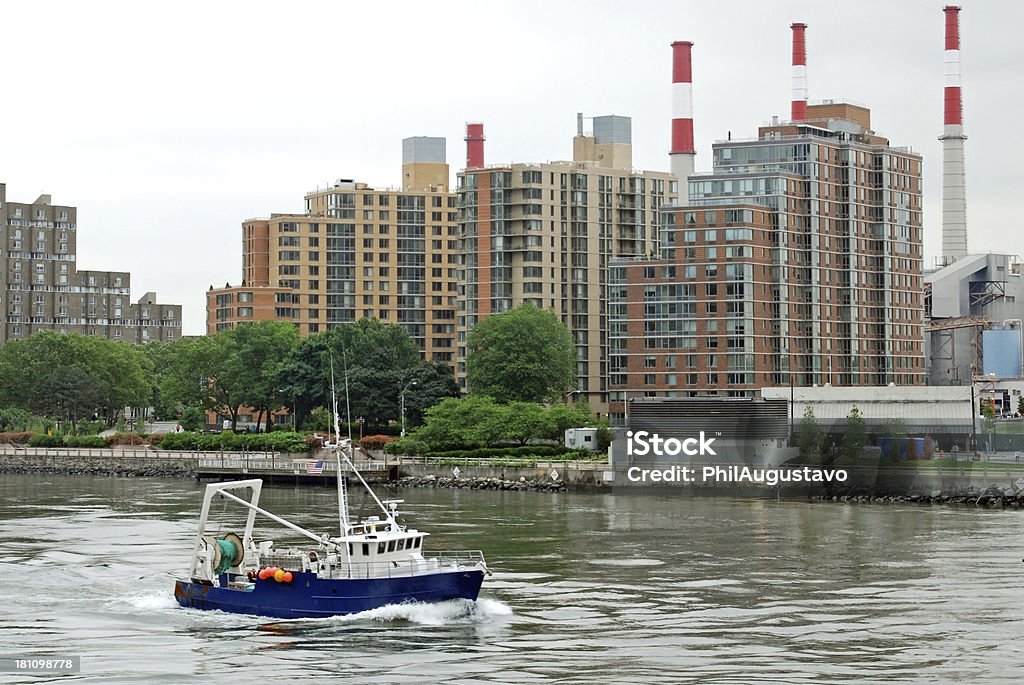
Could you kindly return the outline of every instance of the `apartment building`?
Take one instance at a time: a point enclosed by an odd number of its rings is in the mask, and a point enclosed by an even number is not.
[[[576,345],[578,390],[596,411],[608,411],[608,289],[609,261],[616,257],[635,258],[657,254],[661,207],[675,200],[677,190],[674,178],[666,172],[632,170],[631,118],[611,115],[593,118],[593,131],[584,132],[583,119],[579,114],[572,161],[483,165],[482,125],[470,124],[468,168],[458,174],[459,228],[462,241],[462,260],[459,300],[457,377],[465,384],[466,337],[475,324],[490,314],[504,312],[526,302],[556,312],[570,329]]]
[[[341,179],[326,188],[319,188],[304,195],[304,214],[273,214],[268,218],[243,221],[243,279],[240,285],[209,289],[207,296],[207,331],[212,334],[243,322],[270,319],[293,321],[304,336],[367,317],[403,326],[419,345],[426,359],[455,364],[457,272],[459,255],[456,197],[450,190],[445,138],[415,137],[403,140],[402,188],[377,189],[351,179]]]
[[[689,177],[689,204],[664,208],[665,226],[657,259],[612,262],[610,278],[610,382],[618,415],[627,396],[754,396],[760,387],[786,385],[917,385],[924,384],[922,274],[921,156],[906,148],[894,147],[871,130],[869,109],[848,103],[827,102],[807,107],[806,120],[761,126],[757,139],[718,141],[713,147],[714,172]]]
[[[7,202],[5,184],[0,183],[0,283],[4,283],[4,290],[0,295],[0,345],[9,340],[22,339],[42,330],[93,335],[134,343],[143,343],[155,340],[175,340],[181,337],[181,305],[159,303],[154,292],[147,293],[135,303],[131,297],[129,272],[77,270],[77,209],[71,206],[53,205],[51,195],[41,195],[32,203]]]

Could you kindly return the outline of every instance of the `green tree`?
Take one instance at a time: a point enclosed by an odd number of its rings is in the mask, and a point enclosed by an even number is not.
[[[601,425],[591,413],[588,405],[582,402],[571,405],[555,404],[548,408],[545,413],[545,430],[539,437],[564,443],[565,431],[570,428],[574,428]]]
[[[888,455],[883,455],[893,462],[898,461],[900,457],[901,447],[907,435],[907,429],[905,421],[899,417],[889,417],[884,422],[881,430],[881,434],[890,440],[889,444]]]
[[[0,409],[0,432],[17,431],[26,431],[30,430],[31,424],[31,414],[27,411],[23,409],[13,408]]]
[[[197,407],[230,417],[232,431],[237,427],[238,413],[247,391],[245,386],[246,378],[237,374],[238,364],[228,363],[232,350],[232,329],[214,335],[195,338],[186,338],[176,342],[171,352],[167,373],[161,381],[161,396],[164,402],[171,403],[182,411],[188,407]]]
[[[996,416],[995,408],[992,402],[987,400],[983,400],[980,407],[980,411],[982,418],[982,426],[983,434],[987,436],[986,450],[993,451],[993,438],[996,422],[995,416]]]
[[[572,337],[568,329],[554,313],[525,304],[515,309],[486,317],[475,325],[467,341],[467,383],[471,392],[490,396],[499,401],[556,402],[562,400],[564,393],[575,386],[576,360]]]
[[[424,443],[429,450],[444,450],[479,446],[476,436],[472,432],[473,427],[469,420],[479,420],[488,414],[490,407],[496,406],[491,398],[470,396],[463,398],[447,398],[425,411],[425,423],[412,434],[414,440]]]
[[[77,431],[78,421],[101,418],[111,426],[125,406],[145,403],[150,395],[151,389],[145,358],[135,346],[95,337],[44,331],[23,340],[13,341],[0,348],[0,405],[28,410],[39,415],[50,416],[70,423],[73,431]]]
[[[289,322],[267,320],[251,324],[238,326],[225,333],[229,338],[230,344],[229,354],[224,359],[223,372],[242,387],[241,402],[257,411],[257,428],[264,417],[269,431],[272,413],[287,403],[287,389],[283,381],[286,364],[299,339],[297,328]]]
[[[401,419],[401,393],[406,388],[406,417],[409,426],[420,424],[424,411],[442,398],[458,396],[458,386],[450,369],[442,364],[421,361],[419,349],[415,342],[401,326],[382,323],[375,319],[361,319],[355,323],[337,327],[301,340],[282,368],[280,383],[285,401],[292,407],[300,426],[305,422],[307,415],[314,407],[331,407],[330,384],[332,359],[340,414],[346,416],[345,383],[347,376],[351,421],[361,417],[370,425],[384,425]]]
[[[544,437],[549,431],[550,422],[547,415],[547,410],[543,405],[527,402],[511,402],[503,406],[505,410],[504,424],[505,422],[504,439],[517,441],[521,445],[525,445],[529,440]]]
[[[500,443],[516,442],[523,446],[531,440],[564,441],[564,431],[568,428],[601,425],[583,404],[568,406],[559,404],[548,407],[535,403],[520,402],[500,403],[487,396],[469,395],[460,399],[446,398],[426,411],[424,425],[412,433],[411,440],[433,451],[496,446]]]
[[[798,428],[797,441],[801,463],[816,463],[821,454],[824,439],[824,435],[815,417],[813,409],[809,404],[805,409],[803,417]]]
[[[422,362],[405,376],[417,382],[406,394],[406,422],[408,427],[412,428],[422,424],[425,411],[445,398],[456,398],[460,396],[460,390],[451,368],[443,362]]]
[[[855,405],[850,411],[848,415],[841,448],[841,452],[843,457],[848,460],[854,460],[859,457],[864,448],[867,443],[867,435],[866,426],[858,408]]]

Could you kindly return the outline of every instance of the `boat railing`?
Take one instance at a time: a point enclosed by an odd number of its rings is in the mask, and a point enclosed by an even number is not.
[[[470,566],[484,563],[484,556],[481,550],[441,550],[439,551],[425,551],[421,553],[425,560],[438,560],[442,565],[465,566]]]
[[[318,571],[319,577],[330,579],[366,579],[415,576],[462,568],[473,569],[485,566],[484,558],[481,551],[443,552],[424,552],[421,559],[413,558],[399,561],[353,562],[350,565],[343,561],[332,567]]]

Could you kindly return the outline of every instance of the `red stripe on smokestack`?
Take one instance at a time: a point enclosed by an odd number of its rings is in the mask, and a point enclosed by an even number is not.
[[[961,87],[944,87],[944,125],[962,125],[963,120],[961,91]]]
[[[691,56],[692,42],[684,41],[672,42],[673,54],[673,83],[692,83],[692,71]]]
[[[466,153],[466,168],[481,168],[485,166],[484,147],[485,136],[484,135],[484,127],[482,123],[467,123],[465,140],[467,144]]]
[[[693,43],[688,41],[678,41],[671,44],[673,51],[673,108],[672,131],[670,154],[690,154],[694,153],[692,98],[692,71],[691,54]]]
[[[792,31],[792,87],[791,120],[795,122],[805,121],[807,117],[806,49],[805,31],[808,25],[802,23],[792,23],[791,27]]]
[[[694,144],[694,136],[693,123],[692,119],[673,119],[672,124],[672,152],[669,154],[684,153],[693,153],[695,149]]]
[[[806,51],[805,32],[807,25],[803,23],[794,23],[790,25],[793,32],[792,55],[792,65],[806,65]]]
[[[962,8],[956,6],[946,6],[943,10],[945,14],[945,50],[960,50],[958,14]]]
[[[962,125],[962,100],[960,84],[960,55],[959,20],[958,16],[961,8],[956,6],[946,6],[943,10],[945,14],[945,78],[944,101],[944,125]]]

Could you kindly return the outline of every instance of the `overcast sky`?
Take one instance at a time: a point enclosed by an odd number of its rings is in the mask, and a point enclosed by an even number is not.
[[[928,264],[940,252],[943,2],[863,0],[857,3],[729,0],[725,1],[464,2],[38,2],[4,3],[0,151],[0,175],[10,201],[31,202],[42,192],[79,209],[78,268],[131,271],[133,298],[154,289],[162,302],[184,304],[184,334],[204,333],[205,290],[241,281],[241,223],[243,219],[303,210],[302,194],[339,178],[354,178],[382,188],[400,183],[401,138],[416,135],[446,136],[452,175],[464,164],[464,123],[485,122],[487,163],[570,159],[577,113],[631,115],[634,167],[668,171],[672,40],[692,40],[697,171],[710,171],[712,141],[756,136],[756,127],[776,115],[789,118],[791,22],[807,22],[809,96],[812,100],[845,98],[871,107],[873,128],[895,145],[911,147],[925,157],[925,251]],[[1015,199],[1024,153],[1021,134],[1024,3],[965,0],[961,20],[970,251],[1024,252]]]

